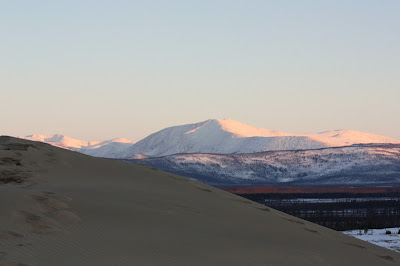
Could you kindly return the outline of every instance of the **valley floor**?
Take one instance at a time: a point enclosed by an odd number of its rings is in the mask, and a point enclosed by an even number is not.
[[[373,244],[393,250],[400,253],[400,234],[398,234],[399,228],[395,228],[381,229],[370,229],[366,233],[362,230],[355,230],[343,231],[344,234],[352,236],[361,240],[363,240]],[[386,234],[386,230],[391,231],[391,234]]]

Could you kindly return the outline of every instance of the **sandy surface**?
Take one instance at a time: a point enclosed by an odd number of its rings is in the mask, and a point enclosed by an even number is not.
[[[0,265],[235,265],[395,265],[400,263],[400,254],[282,213],[234,195],[203,184],[147,167],[93,157],[39,143],[5,137],[0,137]]]

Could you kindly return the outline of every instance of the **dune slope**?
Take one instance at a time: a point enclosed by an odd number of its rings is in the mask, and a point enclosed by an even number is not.
[[[397,265],[400,261],[400,254],[356,239],[320,226],[301,220],[204,184],[143,166],[105,159],[95,158],[42,143],[6,137],[0,137],[0,265],[96,265],[132,265],[136,264],[169,265],[195,264],[242,265],[248,264],[269,265]]]

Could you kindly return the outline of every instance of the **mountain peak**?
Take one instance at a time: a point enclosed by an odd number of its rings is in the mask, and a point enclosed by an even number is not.
[[[221,130],[235,135],[235,137],[245,138],[250,137],[268,137],[283,136],[287,136],[288,134],[273,130],[261,128],[256,127],[245,124],[229,118],[225,119],[215,119],[207,120],[211,123],[215,123],[219,125]]]

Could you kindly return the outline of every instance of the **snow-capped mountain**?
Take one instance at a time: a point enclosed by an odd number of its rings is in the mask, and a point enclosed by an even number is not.
[[[391,138],[374,134],[348,130],[329,131],[316,134],[292,134],[250,126],[230,119],[212,119],[203,122],[166,128],[150,135],[137,143],[122,138],[104,141],[84,141],[61,135],[30,135],[22,138],[30,140],[46,142],[59,147],[68,148],[96,157],[119,158],[142,158],[162,156],[181,153],[214,153],[219,154],[248,153],[277,150],[301,150],[343,146],[357,144],[380,143],[400,143],[399,141]]]
[[[58,144],[66,147],[75,148],[82,148],[98,144],[101,142],[99,141],[85,141],[72,138],[63,135],[57,134],[50,135],[32,134],[34,135],[29,135],[24,137],[20,137],[28,140],[45,142],[47,143],[54,144]]]
[[[123,151],[134,144],[131,140],[123,138],[118,138],[110,140],[102,141],[85,141],[72,138],[62,135],[57,134],[51,135],[45,135],[36,134],[27,136],[18,138],[22,138],[29,140],[45,142],[58,147],[70,149],[92,156],[99,157],[116,158]]]
[[[329,131],[321,133],[304,135],[284,133],[272,130],[253,127],[230,119],[211,119],[200,123],[177,126],[167,128],[152,134],[128,148],[120,154],[119,158],[136,158],[141,155],[152,157],[162,156],[180,153],[216,153],[220,154],[243,153],[249,153],[273,150],[291,150],[312,149],[328,147],[346,146],[354,144],[377,143],[400,143],[399,141],[391,138],[374,134],[348,130],[343,130]]]
[[[136,160],[124,160],[132,163],[143,164],[169,172],[191,178],[215,186],[225,187],[238,186],[322,186],[387,186],[400,185],[400,144],[370,144],[368,145],[356,145],[343,147],[290,151],[274,151],[246,154],[178,154],[161,157]]]

